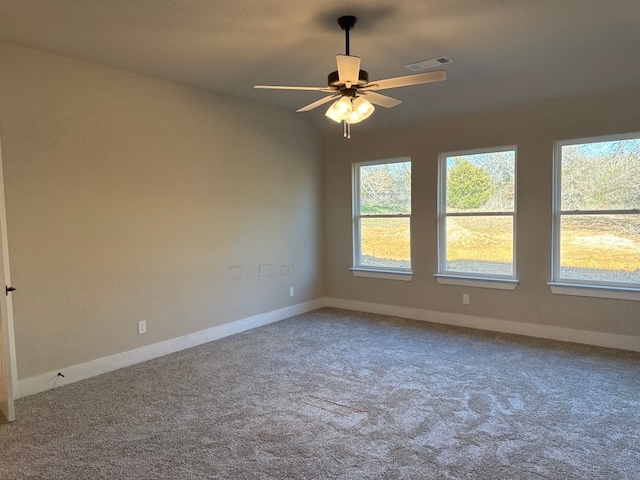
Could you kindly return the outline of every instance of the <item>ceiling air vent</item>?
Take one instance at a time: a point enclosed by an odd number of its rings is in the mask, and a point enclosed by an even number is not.
[[[452,63],[454,62],[450,58],[443,56],[438,57],[422,61],[410,64],[405,66],[408,69],[414,72],[418,72],[432,68],[437,67],[448,64]]]

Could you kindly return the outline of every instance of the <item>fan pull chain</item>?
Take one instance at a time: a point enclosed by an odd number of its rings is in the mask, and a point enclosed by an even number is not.
[[[345,121],[343,121],[343,134],[344,138],[350,139],[351,137],[351,125]]]

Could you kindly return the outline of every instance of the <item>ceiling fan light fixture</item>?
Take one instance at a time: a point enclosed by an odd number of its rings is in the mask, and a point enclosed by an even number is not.
[[[374,112],[375,108],[369,101],[364,98],[359,96],[353,102],[353,108],[357,111],[361,118],[361,120],[364,120],[370,116]]]
[[[327,110],[325,114],[326,116],[337,123],[339,123],[342,121],[339,117],[336,112],[335,105],[338,102],[334,102]]]
[[[352,102],[350,97],[344,96],[332,104],[326,112],[326,116],[337,122],[346,121],[350,116],[353,110]]]
[[[353,124],[358,123],[363,120],[362,116],[356,111],[358,110],[353,110],[345,121],[350,124]]]
[[[352,110],[348,117],[345,121],[350,124],[358,123],[368,118],[373,112],[375,108],[369,101],[362,97],[357,97],[352,100]]]
[[[368,73],[360,68],[361,64],[360,58],[350,54],[349,33],[356,23],[356,16],[343,16],[338,19],[338,23],[345,34],[345,54],[336,56],[337,70],[330,73],[327,78],[327,85],[320,87],[292,86],[280,85],[255,85],[254,88],[283,90],[317,91],[330,94],[297,110],[299,112],[306,112],[333,101],[332,105],[327,109],[325,115],[337,123],[343,123],[343,137],[350,138],[350,124],[358,123],[368,118],[375,109],[373,104],[387,108],[391,108],[403,103],[399,100],[378,93],[376,91],[442,81],[446,79],[446,72],[442,70],[432,71],[416,74],[378,80],[370,82]],[[430,68],[434,65],[426,61],[410,65],[409,68],[416,71]],[[452,62],[446,57],[437,57],[435,66]]]
[[[340,119],[344,120],[350,116],[353,107],[352,105],[351,98],[344,96],[335,103],[335,110]]]

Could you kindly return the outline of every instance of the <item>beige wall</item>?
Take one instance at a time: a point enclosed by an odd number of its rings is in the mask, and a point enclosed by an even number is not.
[[[339,130],[324,142],[325,164],[324,175],[325,264],[328,295],[332,297],[472,315],[497,319],[553,325],[577,329],[640,336],[640,302],[556,295],[549,291],[552,199],[552,148],[554,140],[640,131],[640,91],[623,94],[493,113],[458,119],[418,124],[376,132],[361,132],[354,126],[352,140],[342,140]],[[518,145],[517,276],[521,283],[515,291],[508,291],[441,285],[432,277],[437,271],[437,237],[436,226],[438,153],[442,152],[508,145]],[[351,162],[408,156],[412,159],[413,212],[412,237],[413,282],[406,282],[353,277],[348,269],[351,265]],[[462,305],[462,292],[471,292],[471,305]],[[382,110],[373,115],[385,115]]]
[[[320,217],[320,142],[311,128],[296,114],[79,61],[0,43],[0,133],[3,147],[12,279],[18,290],[13,296],[19,378],[24,378],[150,344],[322,296]],[[229,266],[243,265],[243,280],[230,280]],[[272,264],[272,276],[258,278],[259,264]],[[137,321],[147,320],[148,334],[137,336]],[[294,264],[294,276],[281,276],[281,265]],[[289,286],[295,287],[296,296],[289,298]]]
[[[10,253],[14,286],[14,306],[19,378],[23,379],[323,296],[350,299],[627,335],[640,335],[640,308],[638,302],[554,295],[549,292],[551,200],[551,157],[553,140],[640,130],[640,92],[513,110],[373,132],[354,131],[351,141],[342,140],[339,129],[322,143],[300,115],[87,63],[0,43],[0,133],[3,145]],[[438,152],[518,144],[518,201],[517,266],[520,285],[515,292],[438,285],[433,277],[437,267],[436,248],[437,156]],[[415,276],[411,283],[352,277],[351,272],[351,162],[405,156],[413,157],[414,208],[412,249]],[[243,265],[243,280],[231,280],[228,267]],[[272,264],[271,277],[258,277],[259,264]],[[280,266],[294,263],[294,276],[280,275]],[[147,320],[148,334],[137,336],[137,321]],[[461,292],[470,291],[473,303],[462,306]],[[289,299],[289,286],[295,286],[296,296]]]

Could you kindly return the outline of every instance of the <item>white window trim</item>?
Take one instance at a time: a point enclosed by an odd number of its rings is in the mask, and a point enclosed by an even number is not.
[[[438,242],[437,246],[438,252],[438,273],[434,275],[439,284],[470,286],[474,287],[513,290],[518,286],[516,263],[517,199],[517,160],[518,154],[516,145],[492,147],[439,153],[438,162]],[[515,152],[514,167],[514,207],[513,212],[488,212],[446,213],[446,161],[447,157],[470,155],[505,152]],[[445,221],[448,216],[511,216],[513,220],[512,242],[513,248],[513,275],[481,275],[471,272],[458,272],[446,270],[446,236]]]
[[[553,294],[591,297],[640,301],[640,289],[604,286],[598,285],[591,285],[574,283],[570,284],[565,283],[549,282],[550,288]]]
[[[350,269],[355,277],[360,277],[382,279],[388,280],[409,281],[413,280],[413,272],[404,270],[401,271],[397,270],[383,270],[379,269],[373,270],[369,268],[354,268],[356,267]]]
[[[379,267],[363,265],[360,263],[361,255],[360,218],[409,218],[409,226],[410,244],[412,237],[412,222],[411,218],[412,214],[360,215],[360,172],[359,168],[363,166],[380,165],[395,163],[411,162],[411,157],[405,156],[396,158],[357,162],[352,163],[352,268],[350,268],[354,276],[393,280],[411,281],[413,274],[411,266],[412,262],[410,257],[410,268],[399,268]],[[410,245],[410,256],[412,256],[412,249]]]
[[[640,139],[640,132],[619,134],[564,140],[554,142],[553,159],[553,173],[552,222],[551,280],[548,284],[551,290],[555,294],[617,299],[640,301],[640,287],[633,284],[610,282],[599,282],[584,280],[569,279],[561,277],[560,269],[561,220],[563,215],[595,215],[618,214],[639,214],[640,210],[636,209],[594,210],[583,210],[561,211],[561,195],[562,147],[572,145],[636,139]]]
[[[486,277],[466,275],[435,274],[434,276],[439,284],[461,286],[505,290],[515,290],[519,283],[519,281],[514,279],[508,279],[492,277]]]

